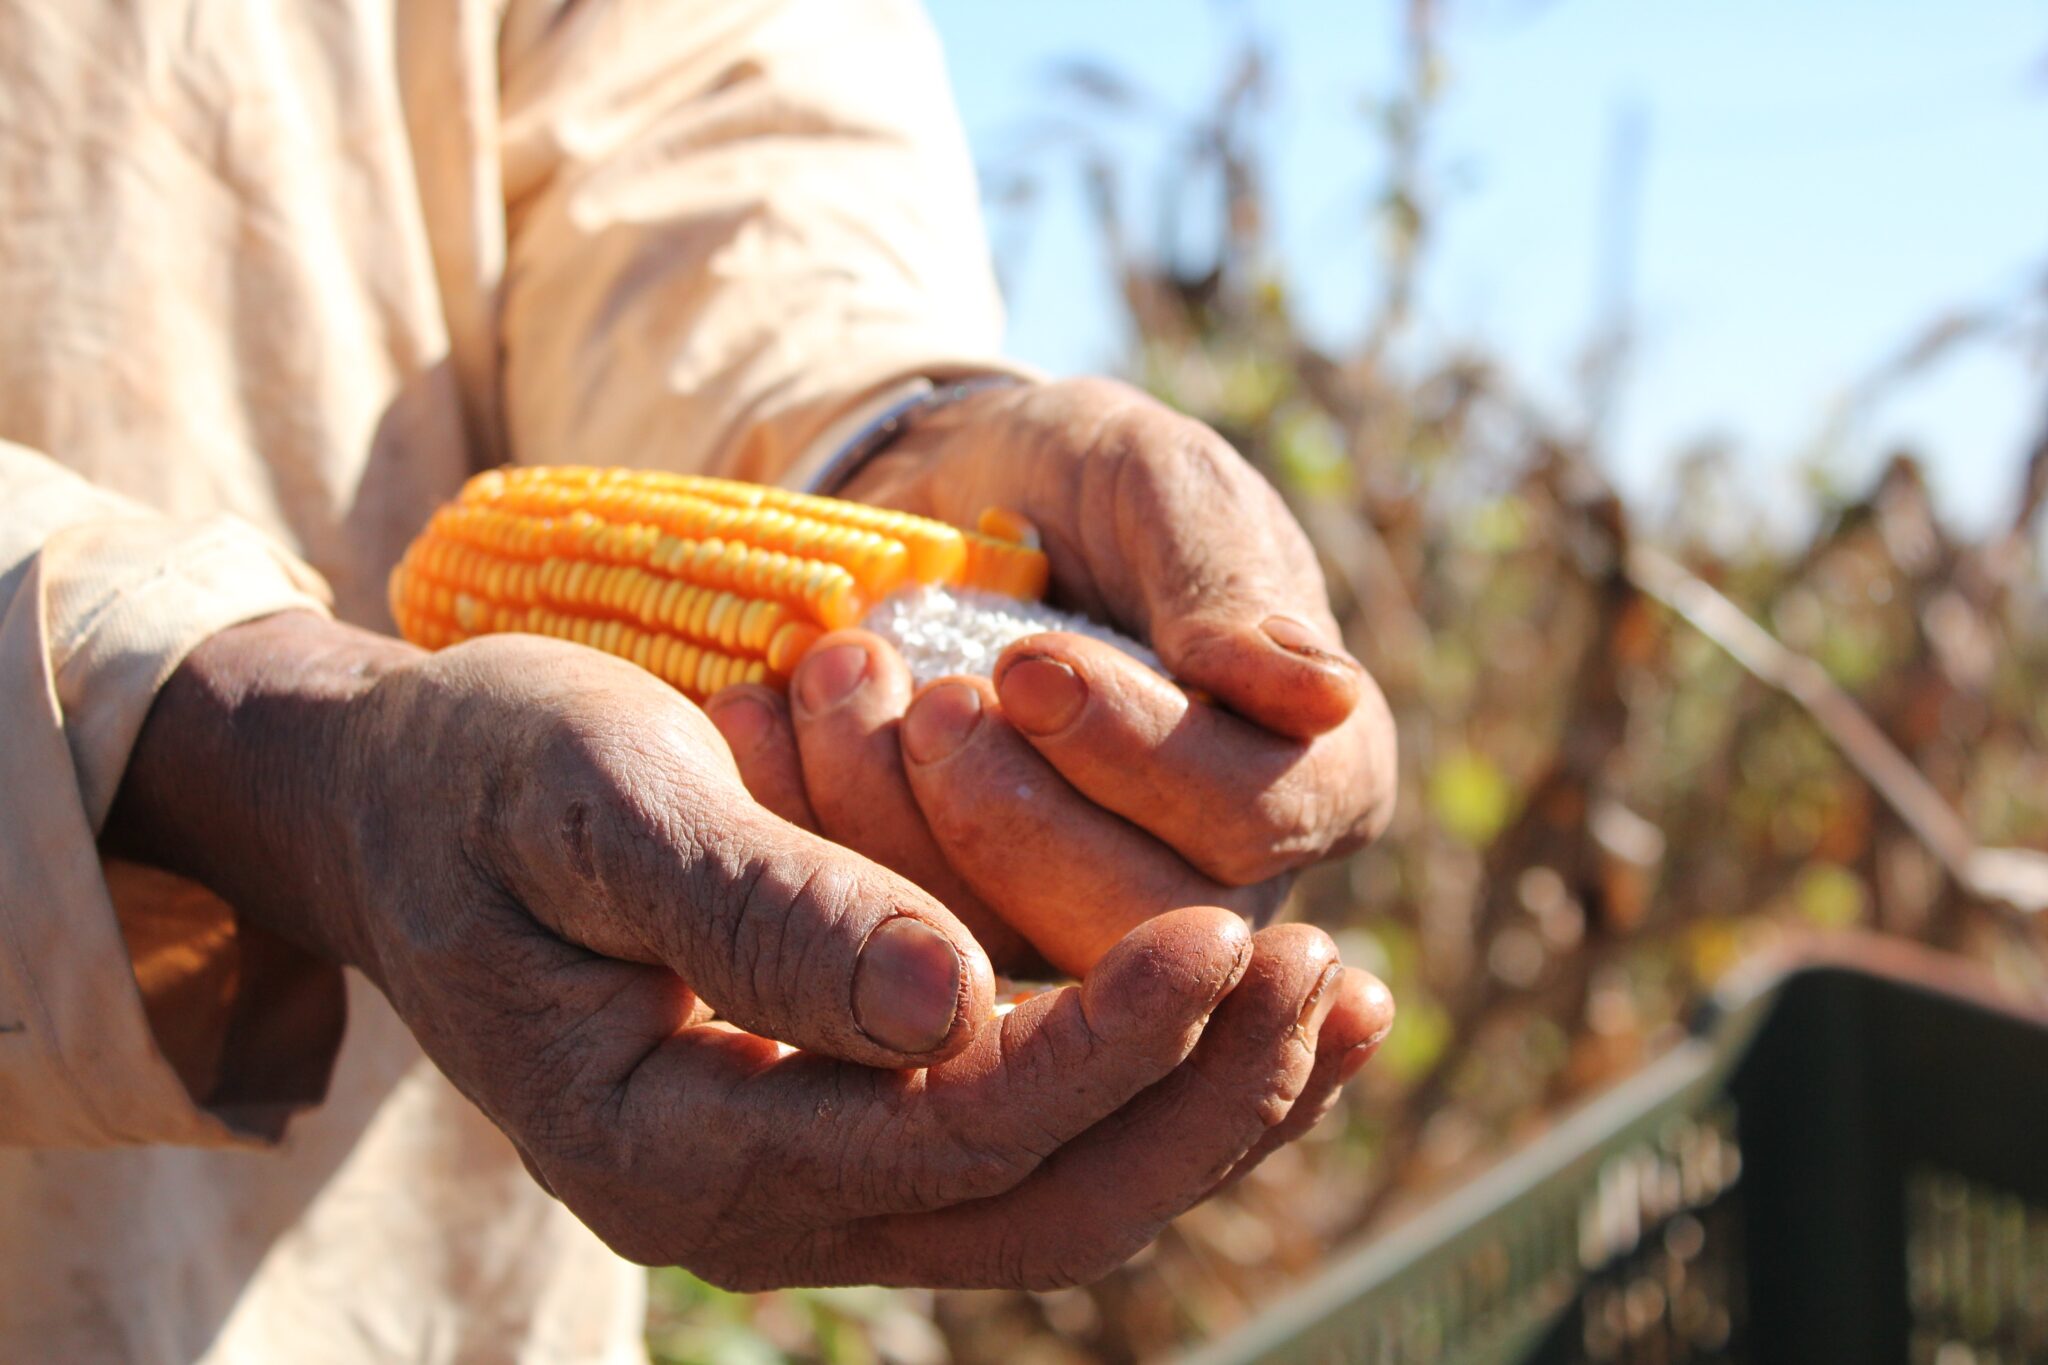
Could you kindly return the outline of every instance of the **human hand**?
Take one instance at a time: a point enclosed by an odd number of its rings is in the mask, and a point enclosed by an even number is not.
[[[1145,1243],[1168,1220],[1306,1126],[1385,1030],[1384,992],[1366,1019],[1326,937],[1301,925],[1253,933],[1225,910],[1193,908],[1155,918],[1103,955],[1083,985],[1036,998],[990,1022],[990,970],[979,948],[940,904],[901,878],[756,806],[702,713],[647,673],[584,648],[524,637],[494,637],[430,655],[300,614],[234,627],[200,646],[166,685],[137,744],[108,834],[123,850],[204,881],[255,922],[374,979],[444,1073],[508,1134],[537,1177],[622,1255],[676,1265],[733,1288],[833,1282],[1046,1287],[1100,1276]],[[1341,1010],[1358,1044],[1342,1057],[1322,1043]]]
[[[1277,908],[1299,866],[1354,849],[1382,830],[1392,810],[1395,744],[1391,719],[1375,683],[1343,649],[1311,547],[1274,490],[1212,431],[1117,383],[1089,380],[987,391],[931,413],[840,494],[969,525],[991,505],[1020,512],[1039,528],[1060,602],[1151,641],[1174,683],[1098,641],[1061,632],[1030,637],[1007,649],[988,679],[946,679],[916,691],[895,652],[865,631],[824,636],[797,670],[787,703],[764,688],[727,689],[709,705],[751,789],[772,809],[905,874],[953,909],[1004,965],[1038,953],[1068,972],[1081,972],[1144,918],[1176,905],[1220,904],[1261,923]]]

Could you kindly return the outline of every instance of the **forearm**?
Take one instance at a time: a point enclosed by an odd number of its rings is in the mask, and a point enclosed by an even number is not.
[[[158,693],[132,754],[102,838],[106,851],[183,875],[208,887],[252,921],[333,962],[360,963],[362,949],[348,914],[346,837],[352,798],[361,789],[361,755],[349,739],[354,705],[382,676],[420,656],[411,646],[302,612],[286,612],[236,626],[212,636],[191,652]]]

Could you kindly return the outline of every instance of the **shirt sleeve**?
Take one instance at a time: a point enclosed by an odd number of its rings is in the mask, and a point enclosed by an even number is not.
[[[287,609],[326,610],[325,587],[312,571],[254,530],[228,518],[178,523],[99,489],[35,452],[0,440],[0,807],[0,1143],[83,1146],[152,1142],[216,1144],[274,1136],[286,1112],[320,1097],[339,1039],[338,972],[238,928],[228,907],[187,883],[101,861],[96,840],[156,691],[194,645],[231,625]],[[231,1064],[227,1054],[243,1040],[257,1041],[254,1069]]]
[[[697,469],[800,487],[865,420],[925,384],[984,373],[1031,374],[1000,358],[1001,312],[972,172],[934,32],[911,0],[744,0],[724,5],[513,0],[499,44],[508,252],[501,316],[505,434],[515,460]]]

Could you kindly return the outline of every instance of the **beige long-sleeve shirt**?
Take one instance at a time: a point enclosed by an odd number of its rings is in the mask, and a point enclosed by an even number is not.
[[[432,1069],[374,989],[259,936],[196,886],[102,858],[95,843],[155,690],[195,643],[230,624],[297,606],[384,628],[383,580],[405,541],[468,472],[509,460],[665,465],[797,483],[904,384],[995,368],[999,319],[967,162],[931,33],[910,0],[0,0],[0,1358],[9,1361],[582,1361],[638,1358],[642,1280],[530,1182],[507,1142]]]

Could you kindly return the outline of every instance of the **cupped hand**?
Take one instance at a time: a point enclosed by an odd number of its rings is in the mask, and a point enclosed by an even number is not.
[[[1385,991],[1339,966],[1327,937],[1300,925],[1251,932],[1236,914],[1200,906],[1152,918],[1099,957],[1084,982],[990,1018],[990,968],[972,937],[931,895],[861,856],[782,821],[749,798],[722,743],[700,712],[642,670],[573,645],[498,636],[429,656],[305,616],[283,616],[226,631],[198,649],[161,693],[131,763],[110,835],[130,851],[209,883],[249,918],[331,959],[358,965],[382,988],[435,1063],[511,1138],[534,1174],[618,1252],[647,1263],[679,1264],[732,1288],[840,1282],[1045,1287],[1098,1277],[1140,1247],[1167,1221],[1310,1124],[1386,1030]]]
[[[969,525],[989,506],[1016,510],[1037,526],[1050,559],[1055,600],[1151,642],[1173,682],[1092,638],[1053,632],[1018,641],[999,660],[992,679],[946,678],[915,691],[902,662],[878,637],[852,630],[823,637],[798,669],[787,703],[762,688],[728,689],[709,706],[751,789],[778,813],[899,871],[953,908],[1004,966],[1038,953],[1067,972],[1082,972],[1146,917],[1189,903],[1225,906],[1264,923],[1302,865],[1356,848],[1383,829],[1392,809],[1395,749],[1391,719],[1375,683],[1342,648],[1313,551],[1276,491],[1213,431],[1118,383],[1088,380],[987,391],[934,412],[859,474],[842,495]]]

